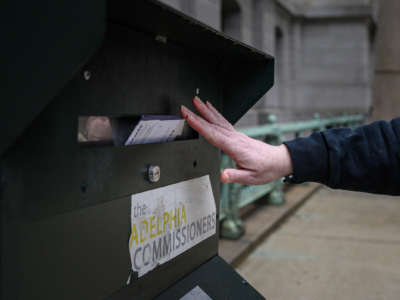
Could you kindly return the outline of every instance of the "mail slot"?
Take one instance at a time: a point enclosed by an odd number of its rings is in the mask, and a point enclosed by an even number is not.
[[[0,113],[0,125],[6,132],[0,149],[1,242],[2,263],[1,267],[2,299],[177,299],[199,295],[213,299],[262,299],[260,295],[218,256],[219,151],[193,132],[175,140],[125,145],[126,135],[134,129],[133,119],[145,116],[179,116],[180,104],[193,108],[192,99],[196,93],[211,102],[233,124],[273,86],[274,61],[272,57],[240,43],[157,1],[87,1],[35,1],[34,6],[28,1],[15,3],[7,0],[5,18],[11,33],[4,43],[9,65],[4,68],[10,81],[4,92]],[[79,139],[80,127],[90,116],[107,127],[107,121],[111,127],[108,143],[86,143]],[[24,16],[20,16],[18,7],[24,7]],[[27,47],[21,55],[21,43]],[[128,130],[120,124],[131,124]]]

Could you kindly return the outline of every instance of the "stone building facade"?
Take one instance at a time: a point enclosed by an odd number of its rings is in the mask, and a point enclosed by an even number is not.
[[[312,118],[314,113],[327,114],[336,114],[357,112],[368,113],[371,106],[371,86],[373,74],[374,54],[374,0],[163,0],[164,2],[205,23],[241,41],[275,56],[275,86],[239,121],[238,126],[250,126],[265,123],[269,114],[276,114],[279,121],[290,121]]]
[[[378,27],[376,48],[375,73],[373,88],[374,93],[372,118],[375,120],[383,119],[388,120],[400,116],[400,17],[400,0],[383,0],[379,10]]]

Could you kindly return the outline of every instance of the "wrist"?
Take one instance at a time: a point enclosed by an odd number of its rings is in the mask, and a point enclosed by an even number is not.
[[[279,158],[280,156],[279,163],[279,177],[285,177],[291,175],[293,172],[293,166],[292,161],[289,150],[285,144],[284,144],[277,146],[279,150]]]

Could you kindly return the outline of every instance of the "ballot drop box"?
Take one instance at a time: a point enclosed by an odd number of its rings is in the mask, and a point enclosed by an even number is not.
[[[1,252],[1,297],[5,299],[257,299],[264,298],[218,256],[220,152],[187,126],[178,113],[181,104],[193,109],[192,100],[197,93],[203,100],[209,100],[233,124],[272,87],[274,64],[272,58],[156,1],[27,1],[17,2],[6,0],[4,19],[9,31],[2,50],[7,83],[2,93],[0,120],[3,136],[0,146]]]

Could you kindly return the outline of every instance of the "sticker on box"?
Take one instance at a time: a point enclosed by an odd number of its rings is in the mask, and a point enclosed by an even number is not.
[[[131,233],[129,241],[129,248],[133,273],[140,277],[162,264],[176,257],[216,233],[216,208],[209,176],[205,176],[137,194],[131,195]]]

